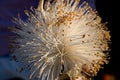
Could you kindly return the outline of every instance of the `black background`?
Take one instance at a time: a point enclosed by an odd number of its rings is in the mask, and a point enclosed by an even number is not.
[[[96,80],[101,80],[103,79],[103,75],[105,74],[109,74],[115,76],[116,78],[116,80],[120,80],[119,75],[120,77],[120,71],[119,67],[120,69],[119,63],[120,65],[120,59],[119,52],[120,54],[119,49],[119,40],[120,42],[119,37],[120,36],[119,33],[120,35],[119,31],[120,33],[119,29],[119,25],[117,25],[117,23],[120,24],[117,22],[119,18],[118,19],[117,11],[117,7],[115,7],[115,6],[117,2],[113,2],[112,0],[96,0],[96,10],[97,10],[99,15],[102,19],[102,22],[108,22],[107,25],[109,30],[110,30],[111,39],[110,50],[111,48],[110,55],[111,58],[108,65],[104,65],[104,69],[103,69],[99,71],[97,76],[96,77],[95,76]]]

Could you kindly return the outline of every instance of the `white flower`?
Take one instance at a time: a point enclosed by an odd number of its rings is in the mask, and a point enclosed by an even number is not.
[[[37,9],[32,9],[32,12],[29,12],[25,11],[29,19],[25,22],[20,19],[20,18],[16,19],[16,24],[18,24],[14,30],[12,31],[19,35],[15,40],[15,44],[12,43],[13,46],[19,48],[14,48],[14,52],[13,53],[17,58],[19,60],[24,63],[24,68],[26,68],[30,69],[30,79],[49,80],[59,80],[61,75],[64,73],[68,75],[70,78],[72,80],[76,79],[78,77],[83,80],[86,80],[93,76],[95,76],[101,67],[104,63],[108,63],[107,59],[108,55],[105,53],[108,52],[108,47],[109,49],[108,43],[110,40],[110,36],[109,32],[106,28],[105,24],[101,23],[101,18],[97,15],[95,11],[91,9],[89,5],[85,2],[80,5],[79,4],[79,0],[53,0],[53,2],[41,0],[40,1],[40,3]]]

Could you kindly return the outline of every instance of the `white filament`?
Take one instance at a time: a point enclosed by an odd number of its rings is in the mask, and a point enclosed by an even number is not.
[[[17,28],[13,31],[16,33],[21,37],[17,38],[16,41],[17,45],[20,47],[14,50],[14,55],[16,55],[17,59],[21,61],[26,66],[23,66],[30,69],[30,77],[28,77],[32,80],[34,79],[43,80],[59,80],[59,76],[64,72],[64,73],[68,74],[71,80],[76,79],[77,76],[79,76],[80,80],[86,80],[90,77],[96,75],[99,70],[104,63],[105,62],[107,62],[106,58],[106,54],[102,51],[108,51],[108,41],[110,41],[110,37],[109,33],[110,32],[105,29],[106,26],[102,23],[101,22],[101,18],[93,11],[92,10],[89,5],[85,2],[78,7],[79,1],[80,0],[54,0],[51,4],[49,0],[45,2],[43,1],[45,0],[40,0],[40,3],[38,7],[38,10],[33,10],[33,13],[27,12],[26,13],[29,17],[27,22],[25,22],[20,19],[16,20]],[[62,66],[64,67],[63,72],[62,70]]]

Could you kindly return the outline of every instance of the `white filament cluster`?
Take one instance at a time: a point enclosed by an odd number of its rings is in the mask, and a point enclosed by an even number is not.
[[[14,30],[12,30],[20,36],[15,40],[15,44],[12,45],[15,46],[19,46],[19,47],[15,49],[13,54],[17,57],[17,59],[23,62],[25,68],[27,68],[30,70],[30,74],[29,79],[34,80],[34,79],[39,80],[59,80],[61,74],[65,73],[69,76],[71,80],[77,79],[78,77],[82,80],[86,80],[95,75],[96,75],[99,70],[104,63],[107,63],[107,57],[105,52],[108,51],[108,41],[110,41],[110,37],[109,32],[106,28],[106,27],[102,22],[101,24],[101,19],[96,13],[96,12],[91,9],[89,5],[85,2],[80,5],[79,4],[79,0],[53,0],[53,2],[41,0],[37,10],[36,9],[31,12],[24,11],[28,15],[28,20],[25,22],[20,19],[20,18],[16,20],[16,24],[18,24]]]

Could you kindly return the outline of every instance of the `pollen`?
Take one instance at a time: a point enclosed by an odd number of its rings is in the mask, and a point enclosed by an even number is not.
[[[15,18],[14,22],[17,24],[14,29],[11,30],[18,35],[14,38],[16,42],[11,41],[11,43],[10,43],[13,47],[13,53],[12,55],[16,56],[16,59],[20,61],[24,66],[23,70],[25,69],[29,69],[30,71],[29,75],[28,80],[57,80],[61,79],[61,75],[67,74],[70,79],[73,80],[90,80],[92,76],[96,76],[98,71],[103,67],[103,65],[108,63],[109,51],[110,36],[110,32],[106,25],[100,21],[102,20],[96,12],[96,11],[91,9],[91,8],[87,2],[83,2],[83,3],[79,5],[80,0],[40,0],[39,4],[37,9],[35,9],[31,8],[31,12],[25,10],[25,14],[29,17],[28,18],[26,22],[20,19],[18,15],[19,18]]]

